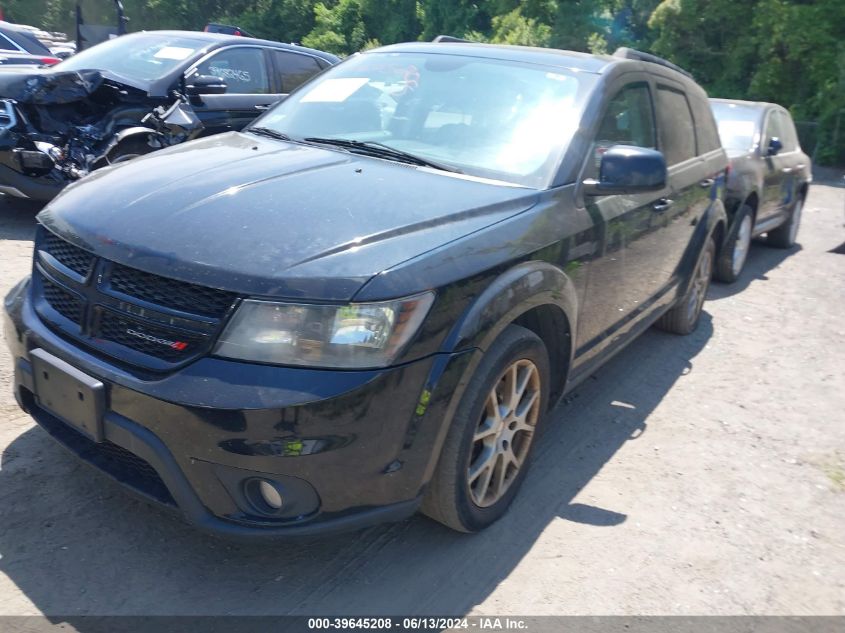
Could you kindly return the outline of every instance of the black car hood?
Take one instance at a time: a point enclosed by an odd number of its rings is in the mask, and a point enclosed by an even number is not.
[[[84,99],[98,90],[105,80],[135,88],[146,92],[149,86],[129,80],[105,71],[93,70],[63,71],[39,68],[23,69],[18,68],[5,70],[0,67],[0,98],[13,99],[22,103],[37,105],[46,105],[68,103]]]
[[[246,294],[348,301],[369,278],[399,263],[530,208],[536,201],[536,191],[336,151],[261,138],[250,134],[228,133],[183,144],[96,172],[64,191],[38,217],[52,231],[109,259],[156,274]]]

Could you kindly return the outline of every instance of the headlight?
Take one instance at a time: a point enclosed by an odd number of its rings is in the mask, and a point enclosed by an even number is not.
[[[316,305],[247,300],[242,303],[225,329],[215,350],[217,356],[284,365],[342,368],[371,368],[387,366],[395,360],[417,330],[432,304],[435,295],[430,292],[408,298],[388,302],[341,305]]]

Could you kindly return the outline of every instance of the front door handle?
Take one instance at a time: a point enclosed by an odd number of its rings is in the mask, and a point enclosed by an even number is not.
[[[666,198],[662,198],[655,202],[652,207],[655,212],[663,212],[667,210],[674,204],[673,200]]]
[[[708,178],[699,182],[699,185],[703,188],[709,188],[713,186],[715,182],[716,181],[712,178]]]
[[[256,110],[263,111],[267,110],[271,107],[270,104],[259,104],[254,106]]]
[[[787,167],[786,168],[782,168],[782,173],[787,174],[791,173],[793,172],[793,168]]]

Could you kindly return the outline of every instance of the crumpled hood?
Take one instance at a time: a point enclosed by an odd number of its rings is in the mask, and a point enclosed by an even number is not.
[[[106,70],[61,71],[51,68],[25,67],[17,68],[4,68],[0,66],[0,98],[13,99],[21,103],[36,105],[48,105],[68,103],[82,100],[94,94],[106,80],[123,88],[133,88],[146,94],[150,84],[119,76]]]
[[[25,73],[0,73],[0,97],[13,99],[22,103],[28,103],[36,105],[67,103],[83,99],[96,91],[103,82],[103,75],[97,70],[83,71],[53,72],[46,69],[34,69]]]
[[[319,148],[265,139],[249,134],[227,133],[172,147],[92,174],[64,191],[39,216],[40,221],[57,234],[104,257],[153,273],[251,295],[348,301],[367,280],[390,267],[530,208],[536,201],[537,191],[472,179],[421,168]]]

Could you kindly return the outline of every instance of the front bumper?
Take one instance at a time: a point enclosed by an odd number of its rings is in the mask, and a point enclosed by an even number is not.
[[[17,197],[43,202],[51,201],[69,183],[52,173],[42,176],[28,176],[12,168],[6,164],[0,163],[0,192]]]
[[[272,537],[325,534],[406,518],[417,509],[440,448],[447,419],[471,354],[435,355],[403,366],[375,371],[326,371],[264,366],[205,357],[173,374],[163,376],[135,375],[73,345],[45,326],[32,309],[27,286],[21,284],[7,297],[4,324],[15,365],[15,394],[20,405],[59,442],[92,465],[153,502],[180,511],[189,522],[207,531],[227,536]],[[105,383],[107,392],[103,442],[97,444],[39,406],[35,393],[30,352],[38,347]],[[269,516],[256,509],[245,490],[245,482],[258,477],[274,482],[285,501],[282,512]]]

